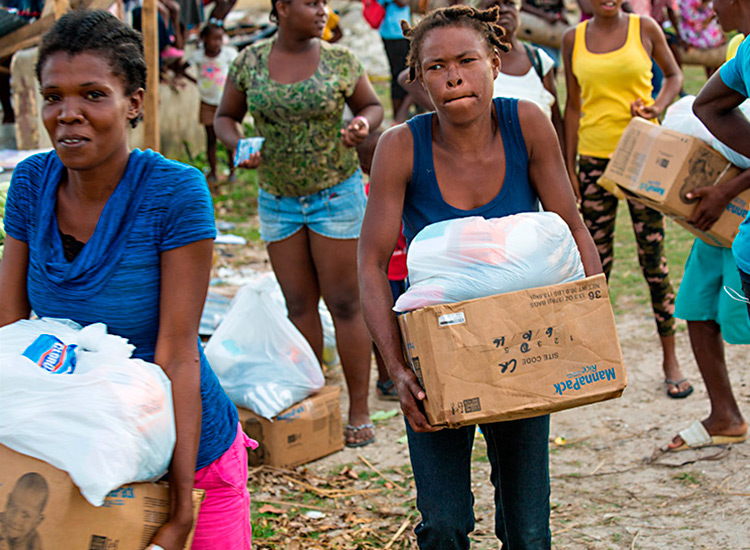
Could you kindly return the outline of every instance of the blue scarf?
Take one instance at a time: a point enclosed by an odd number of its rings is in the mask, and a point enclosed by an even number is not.
[[[144,195],[139,191],[141,182],[147,181],[159,155],[151,150],[141,151],[136,149],[131,152],[126,169],[120,181],[107,201],[91,237],[73,261],[69,262],[65,259],[56,214],[57,192],[65,167],[54,151],[48,153],[42,176],[43,184],[39,199],[38,224],[36,233],[31,237],[36,254],[30,255],[30,260],[38,271],[43,274],[43,283],[62,298],[83,298],[97,293],[109,280],[125,250],[128,237]]]

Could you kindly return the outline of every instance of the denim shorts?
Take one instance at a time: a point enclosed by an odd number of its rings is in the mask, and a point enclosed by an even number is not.
[[[355,239],[359,237],[366,201],[361,171],[358,169],[352,176],[340,183],[313,194],[297,197],[274,195],[263,190],[259,190],[258,205],[261,238],[267,243],[280,241],[289,237],[306,226],[312,231],[322,236],[334,239]]]

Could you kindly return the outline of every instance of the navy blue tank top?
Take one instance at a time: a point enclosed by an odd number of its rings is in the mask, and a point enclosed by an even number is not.
[[[505,178],[499,193],[485,205],[469,210],[455,208],[443,199],[435,173],[432,145],[432,112],[417,116],[408,121],[414,143],[414,156],[412,176],[406,190],[403,212],[403,230],[408,245],[422,228],[435,222],[464,217],[481,216],[487,219],[501,217],[522,212],[534,212],[539,210],[539,201],[536,193],[530,184],[528,176],[528,155],[518,116],[518,99],[494,98],[505,154],[506,164]],[[449,178],[450,174],[443,174],[442,178]]]

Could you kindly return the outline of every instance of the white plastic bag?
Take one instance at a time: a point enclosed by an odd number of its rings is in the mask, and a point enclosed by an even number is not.
[[[0,329],[0,443],[21,453],[36,457],[68,472],[84,497],[93,505],[100,506],[109,492],[127,483],[157,479],[166,473],[176,441],[170,380],[157,365],[130,357],[134,347],[121,337],[107,334],[105,325],[99,323],[82,328],[71,321],[43,319],[19,321]],[[75,370],[70,374],[52,374],[21,353],[41,334],[51,334],[66,344],[77,344]]]
[[[698,117],[694,114],[692,109],[695,98],[693,95],[686,95],[673,103],[666,110],[662,126],[665,128],[673,130],[699,139],[711,147],[713,136]]]
[[[455,302],[525,289],[567,282],[583,278],[585,274],[576,243],[567,225],[557,214],[550,212],[532,212],[491,219],[479,217],[460,218],[431,224],[418,233],[408,249],[407,260],[410,287],[396,302],[394,310],[401,312],[432,305]]]
[[[750,159],[735,151],[713,136],[698,117],[691,111],[696,96],[689,95],[681,98],[670,106],[666,111],[662,126],[700,139],[713,148],[733,164],[744,170],[750,167]],[[740,111],[744,114],[746,118],[750,118],[750,100],[745,100],[739,107]]]
[[[280,303],[277,292],[278,285],[272,274],[266,274],[241,288],[233,300],[228,313],[208,342],[205,349],[206,355],[224,390],[236,405],[249,409],[264,417],[269,419],[290,406],[316,392],[324,386],[324,379],[320,365],[312,349],[304,337],[288,318],[282,297]]]

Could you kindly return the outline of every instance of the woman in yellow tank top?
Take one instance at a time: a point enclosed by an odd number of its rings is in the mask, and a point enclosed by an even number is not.
[[[593,18],[579,24],[564,35],[562,46],[567,88],[567,99],[564,118],[566,147],[565,158],[568,172],[576,194],[581,202],[581,211],[587,226],[597,246],[605,273],[608,277],[612,267],[614,230],[618,199],[597,184],[620,137],[631,119],[636,116],[654,121],[674,99],[682,86],[682,75],[660,28],[651,18],[625,13],[621,10],[622,0],[591,0]],[[692,386],[683,376],[675,354],[674,301],[675,297],[663,251],[664,220],[661,214],[640,204],[627,201],[638,246],[639,263],[650,289],[652,304],[663,352],[663,366],[668,396],[685,397],[692,392]],[[652,57],[664,73],[663,87],[655,100],[651,99]]]

